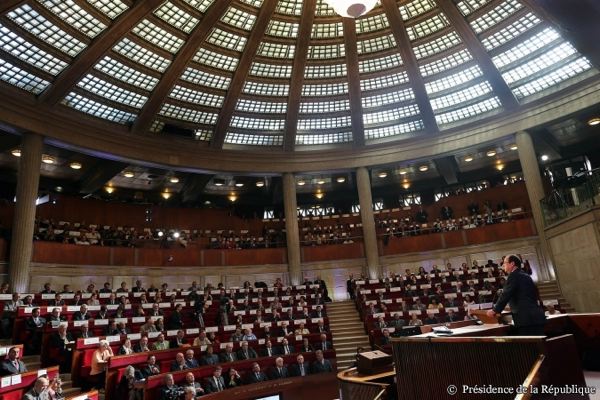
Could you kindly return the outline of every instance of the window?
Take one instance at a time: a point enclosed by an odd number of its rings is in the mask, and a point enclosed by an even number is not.
[[[131,123],[135,119],[135,115],[131,113],[117,109],[95,101],[73,92],[70,92],[61,103],[82,112],[104,119],[123,124]]]

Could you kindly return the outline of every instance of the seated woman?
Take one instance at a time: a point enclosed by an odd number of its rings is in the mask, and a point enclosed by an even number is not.
[[[417,314],[412,314],[409,322],[409,326],[421,326],[423,325],[423,321],[419,319]]]
[[[303,323],[301,323],[294,333],[296,335],[307,335],[310,333],[308,329],[305,328],[305,324]]]
[[[430,309],[437,309],[439,310],[444,308],[442,304],[438,303],[438,301],[436,298],[432,298],[427,308]]]
[[[110,358],[114,355],[112,350],[107,340],[100,340],[97,350],[93,353],[92,358],[91,368],[90,375],[90,386],[99,389],[103,389],[105,384],[106,376],[106,367]]]
[[[472,305],[475,304],[474,299],[473,301],[470,295],[466,295],[464,298],[463,305],[464,308],[467,308]]]
[[[120,347],[118,351],[118,355],[128,355],[133,354],[133,350],[131,342],[132,341],[128,338],[127,338]]]

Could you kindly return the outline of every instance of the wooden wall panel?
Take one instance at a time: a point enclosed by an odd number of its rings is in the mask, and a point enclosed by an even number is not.
[[[454,231],[446,232],[442,235],[444,235],[445,247],[447,248],[464,246],[466,244],[464,238],[462,230],[458,230],[460,231]]]
[[[4,239],[0,238],[0,261],[8,261],[8,242]]]
[[[111,265],[128,265],[135,266],[135,248],[115,247],[112,250],[112,260]]]
[[[302,262],[311,262],[344,259],[352,259],[365,257],[364,252],[364,248],[362,243],[351,243],[349,244],[328,245],[305,247],[301,247],[301,252]]]
[[[285,248],[270,248],[268,249],[258,249],[236,250],[222,250],[224,257],[224,265],[249,265],[272,264],[278,264],[287,263],[286,250]]]
[[[225,264],[223,264],[222,251],[220,250],[203,250],[202,253],[202,261],[201,265],[206,266],[221,266]]]

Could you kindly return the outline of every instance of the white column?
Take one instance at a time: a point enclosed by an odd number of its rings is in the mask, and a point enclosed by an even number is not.
[[[372,203],[372,198],[369,173],[365,167],[359,167],[356,171],[356,176],[360,207],[361,220],[363,232],[363,239],[367,264],[366,267],[366,274],[372,279],[381,277],[381,267],[379,262],[379,258],[376,234]]]
[[[297,213],[297,205],[295,179],[293,173],[284,173],[283,178],[284,208],[286,223],[286,236],[288,260],[288,266],[290,281],[291,285],[298,285],[303,282],[300,255],[300,246]]]

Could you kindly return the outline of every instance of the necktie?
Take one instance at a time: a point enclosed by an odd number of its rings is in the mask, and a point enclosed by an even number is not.
[[[14,360],[16,361],[13,361],[14,366],[18,373],[19,369],[19,366],[18,361]]]
[[[215,377],[215,381],[216,383],[217,389],[219,392],[222,391],[222,386],[220,382],[220,379],[219,379]]]
[[[271,356],[272,355],[271,352],[271,348],[268,348],[268,355]]]
[[[282,377],[282,371],[280,367],[278,367],[279,376]]]
[[[258,372],[254,375],[256,375],[257,382],[258,381],[260,380],[260,376]]]
[[[300,368],[301,376],[304,376],[305,374],[303,364],[300,364]]]
[[[249,358],[248,351],[244,351],[244,355],[247,360]]]
[[[322,345],[324,351],[325,349],[326,351],[326,342],[323,342],[323,347]]]
[[[287,345],[285,347],[285,354],[289,354],[289,349]]]

